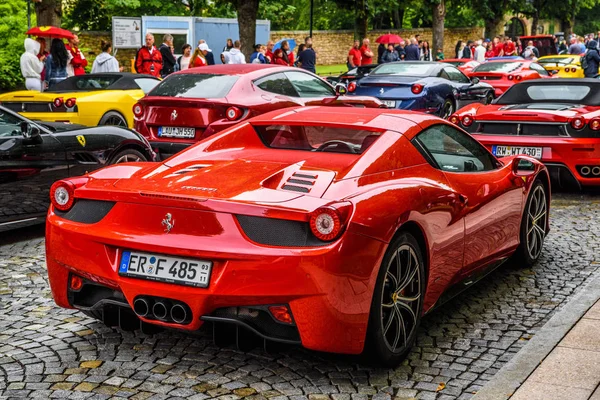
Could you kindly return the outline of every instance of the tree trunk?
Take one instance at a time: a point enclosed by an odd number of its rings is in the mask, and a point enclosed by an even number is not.
[[[539,16],[539,12],[536,10],[532,17],[532,22],[530,35],[537,35],[538,33]]]
[[[432,22],[432,29],[433,37],[431,49],[434,54],[436,53],[438,49],[444,49],[444,26],[446,11],[445,4],[445,0],[439,0],[439,4],[433,3],[432,6],[433,15]]]
[[[253,52],[256,38],[256,23],[258,11],[259,0],[238,0],[237,5],[237,14],[239,29],[239,33],[241,44],[241,51],[246,57],[248,62],[250,56]]]
[[[400,7],[395,7],[393,11],[393,15],[394,27],[396,29],[402,29],[402,21],[404,13],[404,9],[401,10]]]
[[[53,26],[60,27],[61,23],[62,11],[62,0],[43,0],[40,2],[35,2],[35,10],[36,16],[37,26]]]
[[[357,5],[356,10],[356,15],[355,19],[356,27],[357,39],[361,40],[367,36],[368,26],[368,19],[367,4],[366,0],[357,0],[356,5]]]
[[[485,37],[492,39],[494,37],[503,35],[503,23],[504,21],[502,17],[494,17],[496,18],[485,20]]]

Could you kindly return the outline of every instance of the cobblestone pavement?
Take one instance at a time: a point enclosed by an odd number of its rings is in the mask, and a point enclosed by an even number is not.
[[[469,290],[424,319],[416,346],[402,365],[395,369],[381,369],[362,364],[358,358],[311,352],[297,347],[285,347],[269,353],[257,349],[247,353],[231,348],[215,348],[208,333],[188,334],[169,330],[153,336],[110,328],[75,311],[56,308],[51,298],[44,263],[43,241],[40,237],[12,243],[14,234],[1,233],[4,245],[0,246],[0,398],[99,398],[122,397],[134,399],[188,398],[193,399],[217,398],[224,399],[252,398],[257,399],[400,399],[404,398],[437,399],[467,399],[491,378],[534,334],[547,320],[600,266],[600,195],[559,194],[553,198],[552,231],[548,237],[541,260],[534,268],[522,270],[507,264]]]

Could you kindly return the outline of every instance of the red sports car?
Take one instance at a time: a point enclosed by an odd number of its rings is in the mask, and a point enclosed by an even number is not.
[[[161,163],[131,163],[103,169],[83,177],[59,181],[52,187],[46,234],[47,267],[53,295],[58,306],[79,309],[110,324],[132,328],[133,322],[166,326],[194,331],[207,321],[238,326],[238,341],[250,330],[265,339],[299,344],[314,350],[356,354],[365,351],[386,365],[396,364],[411,348],[421,316],[515,254],[526,266],[538,260],[548,228],[549,178],[544,165],[531,158],[517,156],[500,161],[468,134],[438,117],[396,110],[306,107],[271,112],[244,122],[211,137]]]
[[[204,138],[249,118],[266,112],[289,107],[309,105],[348,105],[352,103],[381,105],[378,100],[372,98],[338,97],[333,87],[324,80],[315,75],[301,69],[275,65],[246,64],[242,65],[217,65],[190,69],[170,75],[133,106],[135,129],[147,138],[160,159],[165,159]]]
[[[600,81],[593,79],[560,78],[560,79],[528,81],[512,87],[492,104],[485,106],[476,103],[463,108],[450,117],[450,121],[462,127],[473,134],[497,156],[509,156],[517,154],[526,154],[542,161],[548,168],[556,183],[563,187],[600,185]]]
[[[494,61],[488,61],[474,68],[469,74],[470,77],[477,77],[483,82],[488,83],[494,87],[496,98],[516,83],[529,80],[544,78],[552,78],[552,74],[545,69],[539,64],[530,60],[496,60]]]
[[[482,64],[478,61],[471,59],[467,59],[455,58],[453,59],[446,59],[441,61],[441,62],[453,65],[461,71],[466,75],[469,76],[473,69]]]

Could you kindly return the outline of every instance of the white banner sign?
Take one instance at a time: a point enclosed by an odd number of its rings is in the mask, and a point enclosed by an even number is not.
[[[141,48],[142,44],[142,39],[141,35],[142,29],[142,22],[141,18],[119,17],[112,17],[113,49]]]

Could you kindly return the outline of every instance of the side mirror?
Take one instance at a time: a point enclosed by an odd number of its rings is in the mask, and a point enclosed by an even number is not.
[[[346,94],[347,93],[347,89],[345,85],[340,83],[339,83],[335,85],[335,91],[337,96],[341,96]]]
[[[32,125],[27,121],[22,121],[20,124],[21,132],[24,138],[27,139],[31,139],[36,138],[40,136],[40,131],[38,127]]]
[[[479,83],[480,81],[481,80],[477,77],[473,77],[472,79],[471,77],[471,83],[474,85]]]
[[[512,170],[515,176],[525,176],[530,175],[535,172],[535,167],[533,163],[527,159],[519,157],[514,157],[512,164]]]

